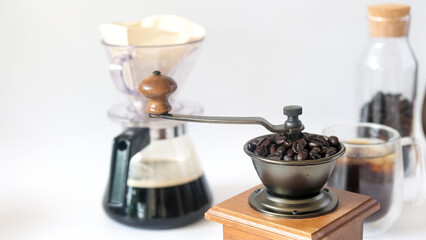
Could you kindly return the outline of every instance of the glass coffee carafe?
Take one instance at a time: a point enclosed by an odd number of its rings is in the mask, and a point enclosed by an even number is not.
[[[110,58],[109,70],[114,83],[119,90],[128,96],[128,102],[119,104],[111,108],[108,113],[109,117],[123,125],[124,131],[114,139],[111,163],[110,176],[103,204],[106,212],[111,218],[127,225],[145,228],[159,229],[177,227],[190,223],[203,217],[204,213],[211,205],[211,195],[200,163],[188,133],[186,124],[162,119],[150,119],[145,110],[147,100],[136,90],[140,82],[154,71],[158,69],[172,76],[182,85],[194,63],[199,51],[202,40],[190,43],[159,46],[117,46],[103,43]],[[193,103],[173,99],[172,100],[177,112],[185,114],[197,114],[201,113],[201,107]]]
[[[187,224],[199,219],[210,206],[211,202],[211,195],[200,164],[190,139],[185,129],[186,124],[175,124],[165,127],[152,126],[148,128],[130,127],[114,139],[109,185],[104,200],[104,207],[109,216],[118,221],[129,225],[147,228],[169,228]]]

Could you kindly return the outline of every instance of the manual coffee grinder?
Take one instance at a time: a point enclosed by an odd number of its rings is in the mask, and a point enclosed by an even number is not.
[[[240,194],[210,209],[206,214],[207,219],[223,224],[224,230],[224,239],[323,239],[362,239],[362,227],[363,219],[379,209],[379,205],[377,201],[369,197],[340,190],[324,187],[335,165],[337,159],[345,153],[345,146],[339,142],[336,136],[327,137],[315,134],[303,133],[304,127],[298,116],[302,114],[302,107],[293,105],[284,107],[284,115],[288,116],[284,124],[274,125],[260,117],[220,117],[188,115],[169,113],[172,108],[167,98],[176,90],[177,84],[173,79],[158,72],[143,80],[139,86],[139,91],[150,100],[146,108],[151,118],[195,122],[235,124],[259,124],[275,134],[271,134],[254,138],[244,145],[244,150],[250,157],[263,184]]]
[[[175,78],[181,85],[185,81],[197,57],[202,41],[203,40],[181,44],[158,46],[119,46],[103,43],[108,53],[110,60],[109,69],[114,83],[119,90],[128,96],[129,101],[112,107],[108,112],[109,117],[123,126],[124,131],[114,139],[111,160],[111,169],[106,192],[104,197],[103,206],[108,216],[121,223],[136,227],[156,229],[172,228],[190,223],[201,218],[206,210],[211,206],[211,195],[202,170],[200,163],[188,134],[186,124],[165,119],[150,119],[144,110],[147,102],[143,96],[137,91],[137,87],[142,79],[152,74],[153,70],[160,68]],[[198,114],[202,111],[199,105],[175,98],[171,100],[177,112],[185,114]]]

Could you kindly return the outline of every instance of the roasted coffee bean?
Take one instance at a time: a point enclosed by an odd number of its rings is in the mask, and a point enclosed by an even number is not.
[[[325,147],[321,147],[321,154],[325,155],[329,148]]]
[[[310,134],[310,138],[309,136],[310,141],[315,140],[319,137],[318,136],[317,134]]]
[[[333,155],[337,152],[333,149],[330,149],[326,152],[325,157],[328,157]]]
[[[318,159],[322,157],[320,154],[321,153],[321,149],[317,147],[314,147],[309,153],[309,157],[310,155],[311,159]]]
[[[275,138],[275,140],[276,144],[280,145],[286,140],[286,136],[283,134],[277,134]]]
[[[333,150],[333,151],[337,152],[337,148],[334,147],[330,147],[329,150]]]
[[[303,154],[306,155],[306,159],[308,159],[309,155],[309,151],[305,149],[305,150],[302,151]]]
[[[309,155],[313,158],[311,159],[316,159],[321,158],[321,149],[318,147],[314,147],[309,153]]]
[[[339,143],[339,139],[335,136],[331,136],[328,138],[328,142],[329,142],[331,146],[336,147],[337,147]]]
[[[267,138],[268,137],[264,137],[260,139],[257,141],[257,142],[256,146],[260,146]]]
[[[311,158],[312,159],[319,159],[323,157],[319,154],[320,153],[315,152],[310,152],[309,155]]]
[[[248,142],[247,145],[248,150],[252,152],[256,149],[256,142],[252,141],[253,142]]]
[[[324,145],[324,144],[322,140],[319,138],[322,136],[318,135],[314,134],[316,135],[311,135],[311,136],[310,140],[313,141],[319,142],[323,147]]]
[[[308,145],[309,145],[310,148],[321,147],[322,146],[321,142],[313,140],[311,141],[310,141]]]
[[[259,156],[264,157],[265,157],[269,155],[269,152],[268,147],[264,146],[261,146],[257,147],[255,151],[253,152]]]
[[[319,135],[315,134],[311,134],[310,136],[310,140],[314,140],[318,138]]]
[[[278,153],[282,154],[286,153],[286,148],[284,146],[280,146],[276,149],[276,153]]]
[[[295,154],[292,148],[291,148],[287,150],[286,155],[286,156],[293,157]]]
[[[295,159],[298,161],[307,160],[309,155],[307,150],[304,150],[300,152],[296,155]]]
[[[283,144],[286,148],[290,148],[292,146],[292,142],[289,140],[284,140]]]
[[[297,142],[295,142],[297,141],[293,142],[292,147],[293,152],[297,154],[298,153],[297,146]]]
[[[317,140],[321,142],[322,146],[330,147],[330,145],[328,141],[322,136],[318,135]]]
[[[303,148],[305,148],[307,145],[307,141],[306,140],[302,138],[302,139],[297,140],[297,144]]]
[[[274,154],[275,154],[277,147],[277,145],[275,144],[271,144],[269,147],[269,151],[271,155]]]
[[[299,153],[299,152],[303,151],[307,144],[307,142],[303,139],[298,139],[298,140],[293,142],[292,147],[292,148],[295,153]]]
[[[311,149],[311,152],[314,152],[321,153],[321,149],[319,147],[315,147]]]
[[[280,160],[284,157],[280,154],[274,153],[276,154],[272,154],[267,157],[269,159],[276,160]]]
[[[270,146],[268,145],[272,144],[272,140],[269,138],[265,139],[260,145],[257,146]]]
[[[283,158],[284,161],[294,161],[293,157],[292,157],[285,155]]]
[[[303,139],[306,139],[304,140],[309,141],[310,139],[310,134],[306,132],[303,132]]]

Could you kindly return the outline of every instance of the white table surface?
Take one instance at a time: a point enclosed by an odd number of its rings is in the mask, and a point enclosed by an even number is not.
[[[76,0],[72,1],[58,0],[1,0],[0,5],[0,240],[37,239],[205,239],[218,240],[222,238],[221,225],[203,220],[182,228],[158,231],[136,229],[121,225],[108,218],[100,205],[108,177],[112,138],[120,133],[121,127],[106,118],[106,109],[126,98],[115,90],[108,73],[106,54],[101,45],[97,25],[113,21],[131,21],[155,14],[178,14],[206,27],[207,36],[198,61],[180,94],[182,98],[196,101],[203,106],[207,115],[262,116],[274,123],[282,123],[281,107],[286,104],[298,104],[304,106],[303,120],[309,132],[318,132],[327,125],[352,121],[357,112],[354,108],[354,90],[357,85],[355,66],[367,39],[367,23],[366,6],[374,2],[368,0],[344,2],[336,0],[319,2],[314,0],[306,1],[229,1],[162,0],[150,1]],[[260,183],[251,162],[242,150],[243,143],[251,138],[266,133],[261,127],[190,124],[189,130],[202,164],[216,204]],[[412,5],[413,20],[410,26],[410,41],[419,62],[419,82],[417,90],[417,114],[424,93],[426,61],[425,1],[400,0]],[[426,206],[416,208],[405,209],[395,226],[379,239],[389,240],[398,239],[411,240],[426,239]],[[416,136],[424,143],[424,137],[419,130],[419,114],[416,118]]]

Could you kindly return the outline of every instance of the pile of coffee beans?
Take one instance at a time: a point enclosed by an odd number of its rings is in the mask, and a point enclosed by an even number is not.
[[[391,127],[397,129],[402,137],[411,135],[412,128],[413,122],[413,104],[409,100],[405,98],[400,94],[396,94],[377,92],[372,99],[363,106],[361,110],[361,122],[369,122],[383,124]]]
[[[337,153],[340,145],[338,137],[331,136],[327,139],[321,135],[311,134],[304,132],[301,134],[301,138],[294,140],[289,140],[285,134],[274,134],[258,138],[255,139],[247,143],[248,150],[261,157],[265,157],[269,159],[277,160],[292,161],[313,160],[331,156]]]
[[[383,124],[391,127],[397,130],[402,137],[410,136],[413,128],[413,111],[414,107],[412,102],[405,98],[400,94],[385,93],[378,91],[370,101],[364,104],[361,110],[361,122],[367,122]],[[404,146],[403,149],[404,169],[408,167],[410,155],[410,146]],[[370,133],[366,130],[358,133],[360,136],[369,137]]]

